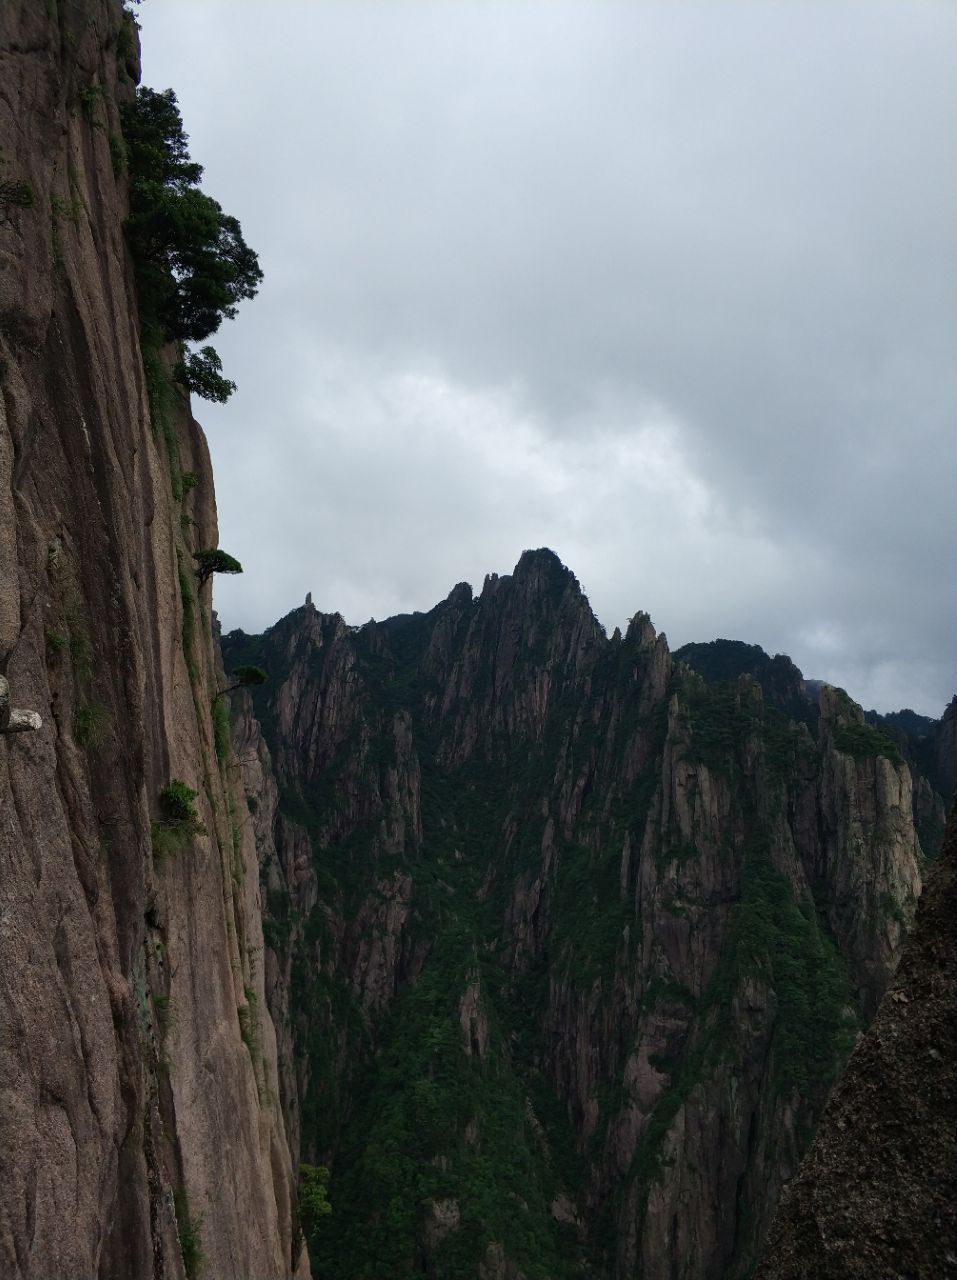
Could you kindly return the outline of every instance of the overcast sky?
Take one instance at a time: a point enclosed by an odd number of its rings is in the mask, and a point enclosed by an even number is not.
[[[550,545],[574,571],[608,631],[644,608],[673,645],[727,636],[790,654],[806,674],[843,685],[866,706],[939,714],[954,691],[957,522],[957,112],[954,56],[957,8],[951,0],[605,2],[601,0],[322,0],[146,0],[141,11],[145,84],[175,88],[205,189],[239,219],[266,272],[262,293],[213,339],[239,391],[225,407],[196,403],[214,452],[222,546],[244,562],[243,577],[216,579],[215,600],[225,629],[263,630],[312,592],[317,606],[356,622],[434,605],[458,582],[510,571],[523,548]]]

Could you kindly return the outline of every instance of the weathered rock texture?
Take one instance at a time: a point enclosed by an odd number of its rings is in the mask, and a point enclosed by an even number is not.
[[[0,736],[0,1275],[33,1280],[62,1276],[155,1280],[197,1274],[201,1253],[207,1277],[288,1277],[297,1251],[292,1167],[279,1106],[274,1036],[266,1009],[256,850],[237,771],[214,741],[210,709],[220,676],[211,635],[209,587],[198,591],[190,551],[217,544],[213,485],[205,443],[184,396],[172,394],[164,426],[151,422],[122,224],[127,206],[123,178],[113,173],[119,135],[118,107],[136,72],[136,31],[116,0],[13,0],[0,6],[0,176],[34,197],[2,212],[0,246],[0,664],[15,704],[40,713],[40,731]],[[197,822],[175,829],[157,807],[160,790],[176,777],[197,790]]]
[[[550,552],[526,553],[512,576],[488,579],[478,599],[462,584],[434,612],[356,629],[306,606],[261,638],[232,637],[229,662],[262,661],[273,678],[253,701],[239,694],[230,745],[208,586],[197,583],[191,553],[217,544],[213,483],[202,433],[168,375],[175,352],[153,353],[146,378],[122,228],[126,206],[118,107],[136,75],[136,33],[115,0],[7,0],[0,12],[0,662],[14,708],[37,713],[39,729],[0,735],[0,1274],[26,1280],[72,1275],[108,1280],[255,1279],[307,1274],[295,1212],[294,1157],[332,1162],[334,1211],[315,1241],[323,1275],[551,1280],[559,1276],[734,1277],[750,1267],[782,1184],[792,1176],[858,1025],[872,1014],[892,972],[920,884],[911,774],[845,695],[824,689],[816,717],[789,719],[801,677],[776,658],[764,675],[711,685],[676,662],[645,616],[608,640],[571,575]],[[159,797],[174,779],[196,791],[196,817],[173,821]]]
[[[891,741],[870,728],[846,694],[826,687],[808,722],[791,720],[774,699],[803,700],[794,667],[774,659],[767,695],[752,675],[713,685],[674,660],[644,614],[607,639],[573,576],[550,551],[525,553],[512,576],[488,578],[478,598],[463,584],[432,612],[355,628],[306,604],[260,638],[236,633],[223,641],[227,664],[261,662],[272,678],[253,698],[278,780],[273,784],[248,695],[236,742],[253,804],[267,899],[267,974],[274,1017],[290,1027],[282,1043],[280,1085],[306,1159],[331,1162],[333,1214],[315,1244],[324,1276],[571,1276],[725,1278],[747,1274],[784,1182],[792,1177],[859,1026],[870,1019],[892,974],[921,883],[910,773]]]
[[[957,1276],[957,810],[953,810],[943,847],[919,901],[915,927],[906,942],[898,971],[869,1030],[852,1055],[845,1074],[831,1096],[819,1130],[800,1171],[783,1196],[756,1280],[801,1280],[808,1276],[825,1276],[833,1280],[870,1280],[878,1276],[903,1276],[926,1280]]]

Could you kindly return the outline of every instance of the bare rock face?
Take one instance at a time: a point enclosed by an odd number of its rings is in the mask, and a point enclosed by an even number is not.
[[[862,712],[845,694],[826,685],[821,690],[821,731],[828,749],[822,799],[828,813],[832,834],[821,850],[831,888],[827,908],[832,929],[843,941],[860,985],[858,995],[871,1015],[894,967],[920,888],[919,872],[912,857],[915,835],[910,771],[883,755],[856,757],[841,749],[842,732],[865,726]]]
[[[840,1280],[868,1280],[875,1276],[906,1276],[929,1280],[957,1275],[957,811],[952,812],[944,846],[931,872],[918,907],[915,927],[905,944],[899,968],[871,1026],[850,1059],[846,1073],[832,1095],[816,1137],[796,1179],[786,1188],[755,1280],[799,1280],[813,1274]]]
[[[252,696],[277,775],[280,803],[257,804],[257,840],[269,894],[266,933],[276,1021],[290,1026],[284,1073],[305,1159],[332,1165],[333,1214],[315,1243],[321,1274],[351,1279],[378,1274],[591,1276],[714,1279],[748,1274],[783,1186],[795,1174],[835,1078],[892,976],[920,888],[921,852],[913,821],[911,771],[843,693],[824,687],[819,715],[791,721],[780,704],[800,695],[800,677],[785,659],[771,661],[769,697],[752,674],[713,684],[676,662],[645,614],[608,639],[573,576],[550,551],[526,552],[512,575],[488,578],[478,596],[462,583],[431,612],[350,629],[339,616],[299,608],[261,637],[226,636],[227,661],[261,663],[272,679]],[[434,1206],[456,1204],[455,1229],[441,1230]]]
[[[151,426],[123,222],[127,208],[124,180],[114,172],[110,141],[119,137],[119,109],[136,73],[136,32],[117,0],[72,0],[58,4],[13,3],[0,6],[0,176],[30,194],[0,226],[0,658],[17,710],[4,726],[36,730],[0,736],[0,1274],[27,1280],[72,1275],[109,1280],[158,1280],[196,1274],[202,1258],[208,1277],[292,1275],[299,1254],[293,1171],[278,1101],[275,1043],[265,997],[256,848],[237,769],[215,745],[209,705],[223,678],[210,631],[210,597],[190,569],[193,549],[216,544],[215,501],[205,441],[184,396],[174,392],[166,431]],[[158,795],[175,778],[196,791],[196,816],[186,829],[169,826]]]

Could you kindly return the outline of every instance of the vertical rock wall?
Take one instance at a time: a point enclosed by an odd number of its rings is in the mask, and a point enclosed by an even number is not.
[[[834,1091],[806,1160],[782,1199],[755,1280],[799,1280],[814,1274],[837,1280],[868,1280],[875,1276],[906,1276],[921,1280],[937,1280],[957,1276],[957,810],[952,810],[943,848],[929,875],[895,978],[873,1022],[851,1058],[846,1073]]]
[[[9,199],[0,208],[0,661],[16,706],[38,711],[40,731],[0,737],[0,1273],[26,1280],[72,1275],[111,1280],[191,1276],[290,1276],[298,1252],[292,1167],[279,1107],[274,1035],[266,1008],[255,847],[236,767],[214,740],[210,707],[221,678],[211,633],[210,588],[198,588],[190,552],[217,542],[213,483],[205,443],[184,396],[173,395],[164,431],[151,418],[138,338],[136,301],[121,225],[126,211],[118,105],[133,89],[137,58],[136,31],[116,0],[13,0],[0,6],[0,180]],[[195,831],[173,831],[158,806],[160,789],[179,778],[197,791]]]

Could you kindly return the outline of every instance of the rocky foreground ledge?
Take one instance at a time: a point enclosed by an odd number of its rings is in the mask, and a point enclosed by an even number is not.
[[[784,1194],[755,1280],[798,1280],[812,1275],[844,1280],[902,1277],[936,1280],[957,1275],[957,807],[951,813],[945,841],[920,901],[914,930],[905,946],[899,970],[827,1107],[821,1126],[798,1176]]]

